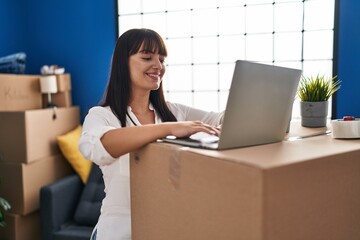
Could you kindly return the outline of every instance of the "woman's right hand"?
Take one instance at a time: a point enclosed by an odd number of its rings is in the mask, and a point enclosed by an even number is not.
[[[115,158],[144,146],[144,145],[157,140],[157,139],[172,135],[176,137],[187,137],[198,132],[203,132],[214,135],[220,135],[220,129],[216,127],[204,123],[200,121],[184,121],[182,122],[166,122],[158,124],[152,124],[137,126],[113,129],[105,133],[100,139],[104,147],[111,156]]]
[[[170,128],[170,134],[168,135],[172,135],[176,137],[187,137],[198,132],[204,132],[210,134],[219,136],[220,134],[220,129],[216,127],[204,123],[200,121],[185,121],[181,122],[168,122],[164,124],[169,124]]]

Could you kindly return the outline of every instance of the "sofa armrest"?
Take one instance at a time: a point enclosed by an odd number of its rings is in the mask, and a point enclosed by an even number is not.
[[[80,178],[77,174],[73,174],[56,181],[56,182],[46,186],[43,186],[40,190],[40,213],[41,235],[42,240],[51,240],[54,232],[60,229],[61,225],[71,220],[73,217],[78,201],[81,195],[82,190],[84,186]]]

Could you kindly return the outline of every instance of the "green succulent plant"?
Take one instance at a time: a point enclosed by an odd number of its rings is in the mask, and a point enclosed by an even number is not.
[[[5,199],[0,197],[0,227],[4,227],[6,225],[5,220],[5,212],[11,209],[11,207],[9,203]],[[0,178],[0,182],[1,184],[1,180]]]
[[[340,89],[341,85],[340,86],[341,81],[336,76],[331,78],[324,75],[317,75],[316,77],[312,76],[306,77],[302,76],[299,86],[297,94],[301,101],[306,102],[314,102],[327,101],[334,93]]]

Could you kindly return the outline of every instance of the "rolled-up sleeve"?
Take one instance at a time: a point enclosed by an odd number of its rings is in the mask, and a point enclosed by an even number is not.
[[[100,107],[93,107],[89,112],[85,118],[83,125],[81,137],[79,143],[79,149],[85,158],[92,161],[98,165],[107,165],[113,163],[116,159],[111,156],[106,150],[100,140],[105,133],[109,131],[118,128],[112,124],[112,117],[108,110],[104,108]]]

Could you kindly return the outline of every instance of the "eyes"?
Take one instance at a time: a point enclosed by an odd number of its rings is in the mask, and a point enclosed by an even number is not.
[[[140,53],[141,55],[141,59],[148,62],[148,61],[152,61],[154,59],[158,58],[161,64],[164,64],[165,60],[165,57],[161,55],[154,54],[148,53]]]
[[[150,61],[154,58],[150,57],[143,57],[141,58],[145,61]],[[160,63],[162,64],[166,61],[164,59],[160,58],[159,59]]]

